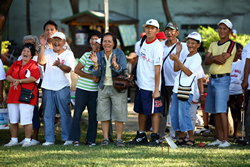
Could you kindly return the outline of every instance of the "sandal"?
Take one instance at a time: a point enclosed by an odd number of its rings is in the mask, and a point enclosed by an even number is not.
[[[185,146],[195,146],[195,141],[189,140],[188,141],[187,140],[185,144],[182,145]],[[193,144],[191,144],[187,143],[189,142]]]
[[[116,142],[117,147],[124,147],[125,145],[125,144],[122,139],[117,139]]]
[[[174,143],[177,145],[182,145],[186,143],[187,141],[185,139],[186,137],[181,138],[181,137]],[[178,141],[180,139],[183,141]]]
[[[103,139],[102,143],[101,141],[101,146],[105,146],[109,145],[110,141],[107,139]]]

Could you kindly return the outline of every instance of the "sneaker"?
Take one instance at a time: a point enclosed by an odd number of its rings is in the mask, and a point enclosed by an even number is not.
[[[129,141],[129,145],[141,145],[148,144],[148,142],[147,137],[145,133],[140,134],[138,130],[137,133],[137,134],[135,138],[131,141]]]
[[[31,145],[40,145],[40,142],[34,139],[31,140]]]
[[[74,146],[79,146],[80,144],[80,142],[78,141],[73,141],[72,144]]]
[[[159,134],[153,133],[151,135],[151,141],[149,142],[149,146],[159,146],[160,144],[159,138]]]
[[[89,145],[89,147],[95,146],[97,144],[95,143],[90,142],[88,141],[86,139],[84,144],[87,145]]]
[[[46,142],[41,145],[43,146],[50,146],[54,145],[54,142]]]
[[[31,143],[31,141],[24,141],[24,144],[23,142],[22,147],[27,147],[32,146]]]
[[[208,146],[214,146],[222,144],[222,142],[221,141],[217,139],[217,140],[213,142],[208,144]]]
[[[209,129],[203,128],[197,131],[194,132],[197,134],[210,134],[211,130]]]
[[[65,142],[63,145],[65,146],[68,145],[72,145],[73,143],[73,141],[68,140],[66,141]]]
[[[25,139],[22,140],[22,141],[17,144],[19,145],[23,145],[25,141]]]
[[[15,146],[19,145],[18,142],[14,142],[13,140],[9,140],[11,141],[3,146],[6,147]]]
[[[217,146],[222,148],[231,146],[230,142],[228,142],[225,140],[220,144]]]

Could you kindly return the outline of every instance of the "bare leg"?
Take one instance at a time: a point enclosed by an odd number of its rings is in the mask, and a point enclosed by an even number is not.
[[[143,114],[139,114],[138,118],[139,124],[139,131],[143,132],[144,131],[145,131],[146,122],[147,120],[147,116]]]
[[[194,139],[193,130],[189,131],[188,132],[189,136],[189,140],[194,141]]]
[[[185,138],[185,133],[180,131],[178,131],[179,133],[179,137],[178,141],[180,142],[184,141],[183,140],[179,138]]]
[[[221,123],[222,125],[222,123],[220,114],[214,114],[215,125],[217,133],[218,139],[218,140],[223,141],[223,131]]]
[[[31,124],[27,124],[29,125],[25,125],[25,137],[27,138],[31,138],[33,127],[33,125]]]
[[[109,120],[107,121],[102,121],[101,124],[102,130],[104,137],[104,139],[108,139],[109,126],[110,122]]]
[[[122,139],[123,123],[124,122],[115,121],[116,131],[117,135],[117,139]]]
[[[37,140],[38,142],[38,137],[39,129],[33,129],[33,139]]]
[[[16,138],[18,137],[18,131],[19,127],[18,123],[16,124],[10,124],[10,127],[11,137]]]
[[[203,116],[204,126],[208,126],[208,113],[206,112],[202,109]]]
[[[238,133],[237,135],[239,127],[240,123],[241,122],[234,122],[234,132],[233,137],[236,138],[238,137]]]
[[[225,140],[229,142],[228,131],[228,120],[227,113],[222,113],[218,114],[220,115],[222,127],[223,133],[223,140]]]
[[[159,129],[160,118],[159,113],[154,113],[156,114],[152,114],[151,117],[152,121],[153,133],[158,133]]]

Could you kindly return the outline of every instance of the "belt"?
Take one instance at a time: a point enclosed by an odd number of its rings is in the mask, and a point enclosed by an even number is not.
[[[211,73],[211,78],[220,78],[226,76],[230,76],[230,73],[225,73],[227,74],[214,74],[216,75],[212,74]]]

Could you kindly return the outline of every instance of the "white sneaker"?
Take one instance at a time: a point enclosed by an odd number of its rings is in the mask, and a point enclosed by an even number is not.
[[[203,128],[197,131],[194,132],[197,134],[201,134],[199,133],[208,134],[212,131],[209,129]]]
[[[6,147],[15,146],[19,145],[18,142],[14,142],[13,140],[9,140],[11,141],[3,146]]]
[[[27,147],[32,146],[31,143],[31,141],[25,141],[22,145],[22,147]]]
[[[31,140],[31,145],[39,145],[40,143],[40,142],[34,139]]]
[[[54,142],[46,142],[41,145],[43,146],[50,146],[54,145]]]
[[[231,146],[230,142],[228,142],[225,140],[221,143],[223,144],[219,144],[218,147],[222,147],[222,148]]]
[[[19,145],[23,145],[25,141],[25,139],[22,140],[22,141],[17,144]]]
[[[217,139],[217,140],[213,142],[208,144],[208,146],[214,146],[222,144],[222,142],[221,141]]]
[[[73,141],[65,141],[64,145],[66,146],[67,145],[72,145],[73,143]]]

